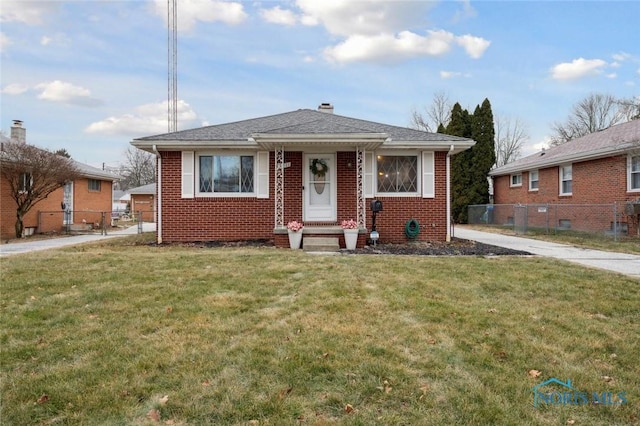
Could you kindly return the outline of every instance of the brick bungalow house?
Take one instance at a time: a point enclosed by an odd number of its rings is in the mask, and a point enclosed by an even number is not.
[[[145,185],[138,187],[129,189],[127,192],[130,196],[130,210],[132,214],[138,214],[139,211],[142,215],[142,221],[149,222],[155,221],[155,206],[156,184],[152,182],[152,184]]]
[[[640,198],[640,118],[626,123],[616,125],[601,131],[590,134],[526,157],[492,170],[489,174],[493,180],[494,204],[539,204],[576,205],[617,204],[618,220],[622,230],[631,235],[638,234],[638,218]],[[582,222],[589,221],[588,227],[601,229],[605,232],[611,228],[613,220],[612,216],[601,214],[597,218],[574,209],[576,214],[565,213],[558,219],[561,223],[551,224],[561,228],[579,228]],[[513,218],[495,218],[494,223],[506,223]]]
[[[340,221],[354,219],[360,227],[358,246],[364,245],[372,226],[370,202],[375,199],[383,202],[383,211],[377,215],[376,226],[381,242],[403,242],[407,240],[405,229],[411,219],[412,230],[419,226],[418,240],[450,240],[450,179],[449,172],[450,156],[472,147],[476,143],[469,139],[393,126],[334,114],[332,104],[321,104],[318,110],[303,109],[270,116],[135,139],[131,145],[156,154],[158,175],[157,201],[159,242],[266,239],[274,241],[277,247],[288,247],[287,222],[304,221],[303,239],[314,235],[338,237],[340,246],[345,247]]]
[[[24,218],[25,233],[36,233],[59,232],[66,226],[77,225],[81,227],[101,222],[102,212],[109,214],[112,208],[112,191],[113,183],[119,177],[86,164],[72,160],[82,176],[53,192],[45,199],[34,205]],[[0,238],[5,239],[15,238],[16,205],[11,195],[8,183],[0,176]],[[26,131],[20,121],[15,121],[11,129],[11,138],[5,142],[26,143]],[[65,216],[64,210],[69,210],[69,214]]]

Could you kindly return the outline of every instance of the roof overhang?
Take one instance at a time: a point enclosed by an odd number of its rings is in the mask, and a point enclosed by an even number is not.
[[[282,148],[286,150],[297,149],[305,149],[309,147],[336,148],[360,148],[364,150],[374,150],[390,139],[387,133],[359,133],[337,134],[273,134],[255,133],[248,139],[255,141],[262,149],[271,150]]]
[[[515,163],[511,166],[508,164],[499,168],[489,172],[489,176],[498,176],[531,170],[541,169],[558,166],[563,164],[579,162],[591,160],[624,154],[633,147],[633,143],[625,143],[615,146],[586,152],[576,153],[572,155],[567,155],[551,157],[545,159],[543,155],[536,161],[524,164],[519,164]],[[544,151],[538,154],[544,154]]]

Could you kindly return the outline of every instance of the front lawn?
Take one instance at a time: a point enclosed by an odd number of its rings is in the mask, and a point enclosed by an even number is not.
[[[619,425],[640,423],[640,298],[638,280],[548,259],[515,257],[434,257],[355,255],[321,256],[273,248],[213,248],[128,246],[120,239],[101,245],[87,245],[0,259],[1,424],[11,425],[42,424],[251,424],[290,425],[300,424],[409,425],[480,424]],[[588,393],[588,404],[542,405],[534,408],[533,387],[552,377],[571,384],[578,391]],[[567,390],[551,384],[544,390],[559,394]],[[606,397],[593,401],[593,392]]]

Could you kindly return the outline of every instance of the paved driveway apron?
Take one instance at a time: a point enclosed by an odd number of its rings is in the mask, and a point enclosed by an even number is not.
[[[636,255],[579,248],[573,246],[519,237],[508,236],[501,234],[478,231],[456,226],[454,234],[455,237],[512,249],[526,251],[533,254],[565,260],[583,265],[607,270],[638,278],[640,278],[640,256]]]

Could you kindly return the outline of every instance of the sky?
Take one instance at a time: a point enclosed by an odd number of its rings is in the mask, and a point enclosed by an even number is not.
[[[566,120],[573,105],[593,92],[628,98],[640,96],[640,1],[475,1],[321,0],[258,1],[178,0],[178,129],[184,129],[248,119],[331,103],[336,114],[400,126],[410,126],[412,111],[424,112],[438,93],[472,112],[486,97],[491,103],[495,118],[520,122],[528,136],[522,155],[532,154],[547,143],[553,123]],[[96,166],[118,167],[133,138],[167,133],[168,42],[166,0],[131,0],[21,1],[0,0],[0,129],[8,136],[13,119],[23,120],[28,143],[52,150],[65,148],[75,160]]]

